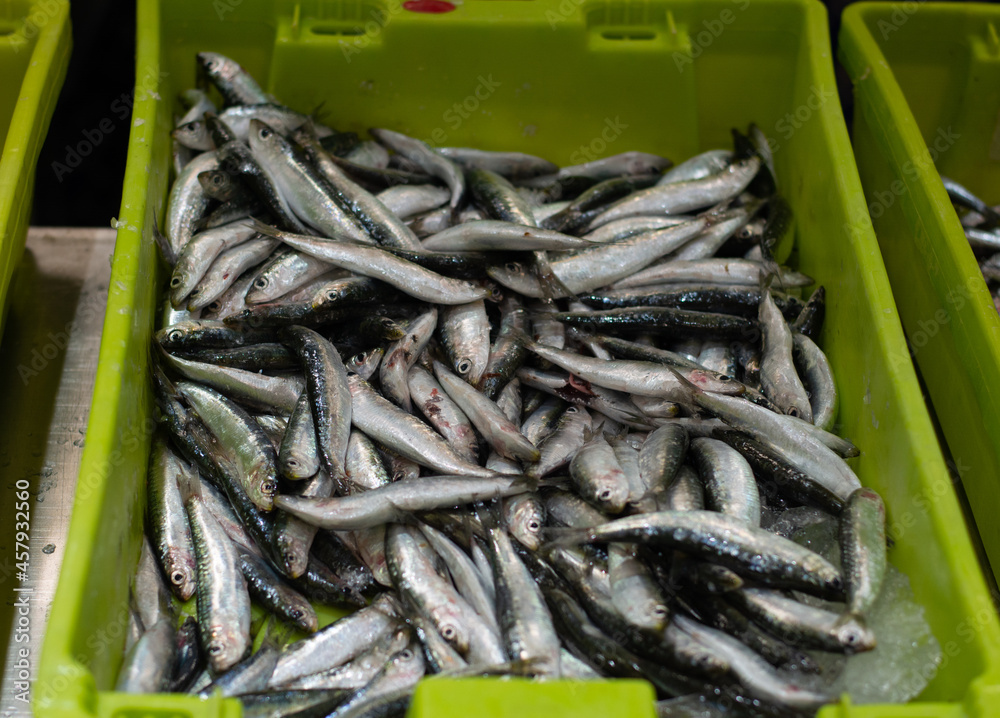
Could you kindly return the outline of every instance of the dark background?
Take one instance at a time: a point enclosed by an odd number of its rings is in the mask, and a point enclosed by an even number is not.
[[[79,0],[71,5],[74,45],[67,75],[39,161],[32,224],[44,226],[107,226],[119,210],[130,123],[119,117],[122,96],[130,96],[134,84],[135,24],[135,0]],[[112,131],[104,133],[81,172],[66,172],[53,169],[53,163],[66,163],[67,145],[74,146],[86,137],[96,137],[102,120],[106,123],[112,117]],[[837,75],[840,97],[849,126],[853,102],[849,82],[843,70],[837,65]],[[830,17],[831,43],[835,49],[841,11],[849,0],[825,0]]]

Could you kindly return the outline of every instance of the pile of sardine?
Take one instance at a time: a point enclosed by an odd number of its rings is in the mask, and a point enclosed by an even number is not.
[[[825,310],[822,286],[801,299],[812,279],[775,262],[775,248],[794,231],[792,212],[777,190],[770,151],[758,129],[734,133],[734,149],[709,151],[676,166],[659,156],[630,152],[568,168],[517,152],[435,147],[395,131],[374,128],[366,142],[280,105],[231,59],[205,52],[197,57],[210,86],[184,94],[192,105],[175,130],[177,169],[160,246],[171,267],[165,318],[153,341],[155,393],[163,425],[153,443],[148,482],[147,540],[134,589],[134,630],[118,689],[239,696],[247,716],[382,716],[402,713],[423,676],[518,675],[549,679],[643,678],[663,700],[701,695],[705,704],[765,715],[809,714],[837,697],[816,680],[815,650],[848,655],[872,649],[877,641],[866,621],[887,572],[884,509],[878,494],[863,487],[846,461],[859,450],[833,432],[838,396],[828,360],[817,344]],[[762,515],[811,506],[840,521],[840,560],[832,561],[762,525]],[[320,603],[357,609],[317,631]],[[182,623],[170,593],[181,602],[197,599]]]
[[[996,308],[1000,313],[1000,205],[994,207],[989,205],[962,185],[954,181],[942,176],[942,180],[963,226],[966,237],[974,253]]]

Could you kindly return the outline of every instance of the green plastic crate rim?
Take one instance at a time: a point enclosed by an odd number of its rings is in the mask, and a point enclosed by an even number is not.
[[[866,2],[846,9],[840,37],[840,56],[853,81],[855,98],[854,139],[857,162],[882,253],[906,331],[970,503],[993,573],[1000,571],[1000,525],[993,516],[1000,499],[1000,319],[940,178],[939,171],[1000,204],[1000,48],[1000,5],[939,3],[886,5]]]
[[[320,108],[323,120],[345,131],[384,125],[439,143],[524,150],[565,164],[625,150],[645,150],[683,159],[700,150],[731,144],[729,129],[755,121],[773,137],[778,179],[797,215],[796,246],[791,261],[828,287],[829,304],[822,338],[841,388],[841,431],[864,449],[855,466],[862,481],[883,493],[895,542],[890,558],[909,578],[947,657],[919,701],[903,706],[853,706],[846,702],[824,709],[823,716],[986,716],[1000,713],[999,629],[912,366],[892,359],[907,350],[866,208],[835,90],[825,10],[816,0],[655,0],[648,2],[468,0],[452,12],[434,15],[409,12],[393,2],[215,3],[139,0],[137,90],[111,285],[92,411],[62,576],[52,609],[33,701],[39,718],[83,716],[207,718],[238,715],[235,701],[201,701],[181,696],[130,696],[111,691],[121,660],[129,582],[139,554],[149,439],[153,425],[147,353],[163,277],[152,238],[153,224],[163,218],[170,179],[170,134],[178,91],[194,84],[194,53],[210,49],[231,55],[288,104],[306,110]],[[652,716],[652,695],[644,681],[596,684],[434,680],[423,682],[410,709],[411,716],[542,716],[549,718],[592,715],[601,706],[619,716]]]
[[[0,174],[0,338],[3,332],[7,292],[14,272],[22,257],[31,211],[36,164],[65,75],[71,47],[69,6],[66,0],[4,0],[0,5]]]

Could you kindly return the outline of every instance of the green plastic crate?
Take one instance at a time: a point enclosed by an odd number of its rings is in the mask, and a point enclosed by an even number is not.
[[[148,380],[149,340],[163,276],[152,238],[153,223],[163,217],[170,178],[169,136],[177,92],[195,82],[194,53],[209,49],[232,55],[284,101],[306,111],[322,106],[325,120],[343,130],[384,125],[444,144],[523,149],[565,164],[626,150],[649,150],[682,159],[700,150],[730,144],[729,128],[755,121],[774,139],[778,179],[797,215],[797,239],[792,261],[828,287],[829,302],[823,340],[840,383],[842,432],[865,450],[855,464],[860,478],[885,496],[893,537],[892,562],[908,575],[948,658],[919,701],[907,706],[831,707],[824,716],[1000,716],[999,629],[911,363],[891,361],[906,347],[867,213],[835,90],[825,11],[816,0],[653,0],[646,2],[468,0],[451,13],[421,15],[384,2],[220,3],[140,0],[136,100],[116,251],[92,412],[63,572],[47,630],[34,705],[38,717],[201,718],[238,715],[236,702],[182,697],[121,695],[111,691],[121,660],[128,584],[139,553],[144,497],[144,480],[153,410]],[[652,716],[651,691],[643,681],[601,685],[432,679],[420,686],[410,713],[415,716],[527,716]]]
[[[69,6],[66,0],[0,0],[0,157],[0,336],[2,336],[8,287],[23,252],[31,211],[36,162],[65,76],[71,46]]]
[[[845,10],[840,37],[840,56],[854,83],[855,106],[853,138],[858,167],[881,250],[906,332],[973,512],[992,570],[1000,575],[1000,524],[994,517],[1000,501],[1000,320],[938,172],[943,173],[994,203],[1000,203],[1000,5],[939,3],[892,5],[861,3]]]

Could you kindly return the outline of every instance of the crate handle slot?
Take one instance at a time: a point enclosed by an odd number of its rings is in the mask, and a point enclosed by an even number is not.
[[[312,26],[311,31],[315,35],[334,36],[359,36],[364,34],[364,30],[361,26],[349,27],[315,26]]]
[[[614,40],[618,41],[622,40],[631,41],[647,41],[656,39],[656,33],[648,30],[606,30],[601,32],[601,37],[608,40]]]

